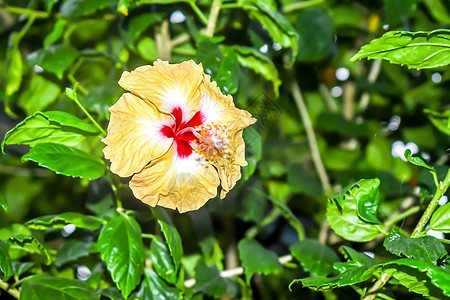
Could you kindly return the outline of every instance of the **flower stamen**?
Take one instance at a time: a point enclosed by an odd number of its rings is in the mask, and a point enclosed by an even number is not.
[[[203,124],[200,126],[195,126],[193,132],[196,137],[193,142],[197,147],[193,147],[193,151],[201,156],[206,160],[211,161],[216,161],[220,159],[223,159],[230,154],[231,137],[229,134],[225,125],[211,123],[209,124]]]

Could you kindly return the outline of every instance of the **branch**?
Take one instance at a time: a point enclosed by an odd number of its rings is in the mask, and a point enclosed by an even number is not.
[[[11,286],[7,283],[1,280],[0,281],[0,288],[4,290],[10,294],[12,296],[17,299],[19,299],[20,295],[20,294],[19,290],[15,288],[11,288]]]
[[[243,267],[237,267],[237,268],[226,270],[220,272],[220,276],[223,278],[227,278],[243,274],[245,272],[244,271]],[[293,257],[290,255],[287,255],[279,257],[278,262],[279,260],[280,264],[284,265],[292,261]],[[189,288],[195,285],[195,279],[191,278],[193,279],[186,280],[184,283],[185,287]]]
[[[213,37],[215,29],[218,16],[222,2],[222,0],[213,0],[207,26],[205,33],[205,35],[209,37]]]
[[[296,103],[302,119],[303,124],[305,128],[308,141],[312,157],[314,163],[321,182],[322,187],[326,195],[331,192],[331,185],[323,163],[320,154],[316,138],[309,115],[301,93],[301,91],[296,81],[293,81],[291,88],[292,95]]]

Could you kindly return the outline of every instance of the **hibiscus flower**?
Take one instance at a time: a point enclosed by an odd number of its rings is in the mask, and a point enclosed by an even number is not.
[[[198,209],[217,194],[217,187],[221,186],[220,196],[222,200],[241,176],[240,168],[247,165],[245,158],[245,147],[242,134],[244,128],[256,122],[247,111],[236,108],[230,95],[223,95],[215,82],[203,72],[203,67],[191,60],[178,64],[170,64],[164,61],[158,60],[151,66],[141,66],[131,72],[124,72],[118,84],[131,93],[125,93],[110,109],[111,114],[107,137],[102,140],[107,146],[103,149],[105,157],[111,161],[111,171],[122,177],[132,177],[128,184],[136,198],[151,206],[159,205],[184,212]]]

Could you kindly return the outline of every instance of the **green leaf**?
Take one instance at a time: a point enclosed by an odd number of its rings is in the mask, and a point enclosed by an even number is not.
[[[298,61],[307,62],[317,62],[329,56],[335,44],[334,41],[334,29],[333,20],[328,11],[323,8],[313,8],[302,11],[298,17],[296,28],[299,38],[298,44],[299,50],[297,58]]]
[[[44,42],[44,48],[48,48],[48,47],[59,39],[63,35],[67,22],[67,20],[63,19],[58,19],[55,24],[52,31],[45,37]]]
[[[209,265],[213,265],[217,267],[219,271],[223,271],[223,260],[224,256],[221,248],[217,240],[211,235],[209,236],[204,238],[200,241],[199,245],[202,250],[204,256],[203,258],[205,262]]]
[[[110,220],[103,228],[100,233],[97,246],[102,258],[111,274],[113,280],[121,292],[126,299],[133,289],[139,284],[144,268],[144,252],[141,234],[141,230],[138,223],[131,217],[126,215],[121,214]]]
[[[434,299],[442,299],[445,297],[440,290],[430,282],[429,278],[423,273],[418,270],[405,266],[392,265],[382,268],[383,272],[393,276],[399,283],[405,287],[410,291],[421,295],[425,297],[436,297]]]
[[[22,234],[16,234],[8,239],[8,244],[10,249],[21,250],[33,254],[35,253],[41,255],[44,259],[44,263],[48,265],[51,263],[52,259],[51,255],[46,248],[42,245],[40,241],[33,236],[26,235]]]
[[[37,275],[28,277],[21,285],[20,300],[40,300],[57,299],[74,300],[78,299],[89,300],[94,300],[99,299],[99,295],[96,294],[94,290],[90,289],[86,283],[79,280]]]
[[[117,6],[117,11],[125,15],[128,15],[128,9],[130,0],[119,0],[119,2]]]
[[[29,86],[19,97],[19,101],[24,109],[28,114],[32,114],[37,111],[45,108],[54,102],[60,94],[61,91],[58,85],[48,80],[43,77],[38,75],[34,75],[31,79]]]
[[[237,91],[238,85],[238,77],[239,67],[236,54],[231,47],[220,45],[218,44],[223,41],[223,37],[208,38],[204,36],[199,36],[197,44],[197,55],[196,60],[204,65],[206,73],[212,77],[212,80],[216,81],[219,88],[226,94],[233,94]]]
[[[352,248],[346,246],[342,246],[339,248],[339,252],[349,261],[350,261],[356,265],[361,266],[365,266],[370,267],[374,265],[375,265],[374,261],[375,260],[370,257],[364,253],[359,252],[355,250]]]
[[[162,20],[162,13],[144,13],[137,16],[133,17],[129,23],[128,28],[125,30],[121,29],[121,34],[125,41],[128,47],[132,50],[136,51],[136,43],[139,38],[146,29],[151,25]]]
[[[97,11],[113,5],[117,3],[117,0],[99,0],[95,1],[87,0],[65,0],[61,6],[59,11],[63,17],[76,17],[91,14]]]
[[[93,216],[72,212],[67,212],[60,214],[56,215],[52,215],[42,216],[28,221],[24,224],[32,229],[38,230],[55,229],[60,229],[68,224],[72,224],[79,228],[83,228],[91,230],[95,230],[99,228],[103,223],[103,219]]]
[[[275,196],[266,195],[276,208],[280,211],[284,218],[288,221],[291,226],[295,228],[298,234],[300,239],[302,239],[304,235],[304,231],[302,223],[299,220],[294,214],[290,208],[282,201],[278,198],[274,197]],[[254,193],[258,193],[262,194],[262,192],[258,190],[253,190],[256,192]]]
[[[1,193],[0,194],[0,207],[6,212],[8,212],[8,205],[5,199]]]
[[[277,255],[272,251],[266,249],[257,242],[255,239],[245,238],[240,240],[238,244],[239,256],[242,262],[242,265],[245,271],[246,279],[247,283],[250,283],[251,278],[253,274],[257,273],[266,275],[271,274],[279,274],[282,270],[282,265],[279,263]]]
[[[352,195],[357,199],[357,208],[358,216],[364,221],[374,224],[382,224],[382,222],[377,219],[377,212],[379,200],[379,192],[380,180],[377,178],[373,179],[363,179],[357,182],[355,186],[351,190]]]
[[[445,233],[450,233],[450,203],[448,203],[438,208],[433,214],[430,220],[430,228],[433,230],[439,231]]]
[[[385,15],[386,23],[391,26],[395,26],[401,24],[407,24],[411,16],[413,16],[417,8],[417,4],[418,0],[384,0],[385,5],[386,17]]]
[[[266,79],[272,82],[276,98],[278,98],[279,94],[279,86],[281,85],[281,81],[279,78],[278,70],[270,59],[256,50],[252,48],[246,47],[233,46],[232,49],[236,52],[238,61],[243,67],[250,68],[256,73],[262,75]]]
[[[151,269],[147,268],[146,267],[140,289],[139,290],[136,295],[137,299],[144,300],[162,299],[173,300],[177,300],[181,299],[181,295],[179,291],[175,288],[168,285]]]
[[[95,244],[89,242],[74,240],[66,240],[63,245],[58,251],[55,257],[55,261],[54,262],[55,266],[60,267],[68,262],[76,261],[78,258],[88,256],[92,252],[96,250]]]
[[[444,269],[436,266],[429,262],[413,259],[399,259],[382,265],[383,269],[387,267],[391,267],[395,265],[404,266],[414,269],[424,273],[429,279],[432,284],[442,290],[442,291],[448,298],[450,295],[450,273]],[[402,281],[399,283],[402,284]]]
[[[445,111],[441,113],[438,112],[430,109],[424,109],[424,112],[435,127],[442,132],[448,135],[450,135],[450,110]]]
[[[8,247],[7,244],[0,240],[0,279],[6,282],[13,274],[12,264],[10,256],[8,251]]]
[[[298,279],[291,282],[290,286],[295,283],[299,281],[302,283],[303,287],[307,287],[313,290],[320,291],[324,291],[330,289],[353,285],[369,280],[373,275],[373,271],[376,266],[369,268],[366,266],[361,266],[352,262],[348,262],[346,263],[335,263],[335,269],[339,270],[340,274],[334,277],[329,278],[325,277],[310,277],[302,279]]]
[[[97,293],[108,298],[112,300],[123,300],[123,297],[122,297],[120,292],[114,287],[107,287],[109,288],[104,288],[97,290]],[[101,299],[103,299],[102,297]]]
[[[24,144],[32,147],[40,143],[53,143],[64,144],[70,146],[76,145],[88,135],[93,135],[98,133],[97,129],[93,126],[84,122],[72,115],[68,113],[60,111],[49,111],[47,112],[37,112],[23,121],[7,132],[1,146],[3,154],[4,152],[4,145],[17,144]]]
[[[29,54],[27,58],[27,62],[29,66],[37,65],[47,71],[54,73],[59,79],[63,79],[63,73],[75,60],[78,56],[79,53],[78,50],[71,46],[67,45],[52,45],[45,49],[41,49],[36,51]]]
[[[371,195],[376,195],[376,190],[375,186],[377,181],[374,179],[369,181],[360,181],[348,187],[328,200],[326,217],[330,226],[335,232],[337,234],[350,241],[361,242],[366,242],[371,240],[378,236],[383,229],[382,225],[370,223],[362,219],[358,213],[358,202],[361,198],[362,203],[361,205],[364,210],[364,204],[367,203],[369,208],[365,213],[373,212],[372,204],[376,206],[376,197],[372,197],[373,201],[365,198]],[[362,187],[358,184],[361,182],[364,183]]]
[[[399,228],[395,228],[390,231],[390,235],[386,237],[383,244],[387,251],[399,256],[404,255],[407,257],[430,262],[436,264],[438,259],[443,258],[447,253],[444,245],[435,238],[431,236],[427,236],[418,238],[406,238],[401,236]]]
[[[23,63],[21,53],[19,47],[19,43],[22,36],[19,32],[12,32],[8,40],[8,47],[5,68],[6,72],[5,76],[6,82],[5,93],[7,97],[15,93],[20,87],[22,79],[22,75]]]
[[[219,272],[217,268],[213,266],[208,267],[203,261],[199,261],[195,269],[195,278],[196,282],[193,288],[197,291],[199,291],[211,296],[217,299],[223,296],[227,296],[232,297],[236,294],[237,290],[236,286],[230,279],[221,277]]]
[[[411,154],[411,150],[409,149],[407,149],[404,154],[404,156],[407,160],[409,162],[413,164],[427,169],[433,172],[435,172],[435,169],[424,162],[422,158],[418,157],[412,157]]]
[[[142,58],[146,60],[151,62],[155,61],[158,57],[158,51],[157,46],[155,42],[152,38],[146,36],[139,41],[137,49]]]
[[[156,206],[152,211],[159,224],[164,235],[169,249],[175,265],[175,272],[178,272],[183,254],[183,250],[181,238],[176,228],[167,214],[162,208]]]
[[[29,153],[22,156],[22,161],[26,161],[31,160],[38,163],[40,166],[45,167],[59,174],[68,176],[86,178],[90,180],[94,180],[104,175],[105,169],[105,164],[101,159],[83,151],[68,146],[51,143],[42,143],[31,148]]]
[[[12,263],[13,271],[13,272],[16,277],[20,277],[20,276],[33,268],[36,264],[33,262],[25,262],[23,263],[21,262],[16,261]]]
[[[316,239],[307,238],[302,241],[300,241],[290,247],[290,250],[292,254],[301,264],[304,270],[309,272],[311,277],[327,276],[332,273],[334,273],[333,264],[339,261],[339,259],[335,252],[327,246],[322,244]]]
[[[450,14],[447,9],[445,5],[443,4],[441,0],[424,0],[423,2],[434,19],[441,23],[448,25],[450,24]]]
[[[256,7],[258,10],[249,10],[250,17],[259,21],[264,29],[268,31],[273,40],[285,48],[291,48],[291,54],[285,62],[286,67],[291,67],[295,61],[298,51],[298,42],[299,38],[297,33],[286,17],[282,14],[272,9],[262,1],[245,1],[248,3]]]
[[[364,58],[373,59],[384,59],[396,64],[406,65],[410,68],[422,69],[423,68],[434,68],[448,65],[450,62],[450,30],[441,30],[413,32],[401,31],[391,31],[386,33],[380,38],[372,40],[369,44],[362,47],[360,51],[351,58],[351,61]]]
[[[177,279],[177,274],[172,257],[170,256],[168,248],[159,236],[153,236],[152,241],[150,247],[150,258],[152,262],[152,266],[159,276],[160,276],[170,283],[175,284]]]
[[[243,130],[243,137],[246,147],[245,152],[246,150],[246,155],[245,155],[248,165],[242,168],[242,180],[246,181],[253,175],[256,169],[257,163],[261,160],[262,156],[262,138],[259,132],[252,127],[248,127]]]

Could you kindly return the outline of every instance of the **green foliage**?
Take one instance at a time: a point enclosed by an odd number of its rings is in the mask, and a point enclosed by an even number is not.
[[[326,277],[330,274],[334,273],[333,264],[339,261],[338,257],[333,250],[314,239],[307,239],[298,242],[290,247],[290,250],[292,254],[301,264],[304,270],[309,272],[311,277]]]
[[[68,176],[86,178],[92,180],[101,177],[105,171],[105,166],[102,160],[90,154],[72,147],[53,143],[41,143],[30,149],[30,152],[22,157],[22,161],[26,161],[30,160],[36,162],[41,166],[45,167],[57,173]]]
[[[450,64],[449,54],[450,48],[450,43],[449,38],[450,34],[450,30],[437,30],[429,32],[422,31],[416,32],[394,31],[387,32],[380,38],[372,40],[370,44],[363,46],[359,52],[350,59],[353,61],[364,58],[375,59],[375,58],[388,60],[392,63],[405,65],[411,68],[421,69],[426,68],[434,68],[444,66]]]
[[[153,213],[156,218],[157,219],[166,240],[171,255],[173,259],[175,269],[175,273],[177,272],[180,266],[181,260],[182,255],[183,257],[183,249],[182,245],[181,238],[177,230],[167,214],[163,209],[159,208],[153,209]]]
[[[275,66],[272,61],[253,48],[243,47],[234,46],[233,49],[236,53],[238,61],[242,66],[249,68],[261,75],[266,79],[272,82],[274,91],[277,98],[279,94],[279,87],[281,83],[278,72]]]
[[[1,146],[4,154],[4,145],[21,144],[32,146],[42,143],[54,143],[63,144],[69,146],[73,146],[79,143],[88,135],[92,135],[97,133],[97,129],[91,125],[86,123],[74,116],[68,113],[60,111],[50,111],[46,112],[37,112],[23,121],[7,132]]]
[[[41,256],[43,263],[49,265],[52,261],[51,255],[48,250],[36,237],[29,235],[22,234],[18,233],[20,234],[15,234],[8,239],[8,243],[9,249],[17,250],[22,251],[33,254],[37,254]]]
[[[273,252],[266,249],[262,246],[255,240],[246,238],[241,240],[238,245],[239,252],[239,256],[242,262],[242,265],[245,271],[247,284],[249,283],[253,274],[257,273],[261,274],[265,274],[278,273],[282,271],[282,267],[278,260],[277,255]]]
[[[315,8],[303,11],[299,16],[296,26],[297,31],[299,35],[299,51],[297,59],[300,61],[313,62],[319,61],[327,57],[331,52],[333,48],[334,40],[333,42],[334,30],[333,19],[325,9],[319,8]]]
[[[378,224],[382,223],[376,218],[376,214],[379,197],[379,190],[380,181],[377,179],[363,179],[340,192],[328,200],[326,216],[331,228],[339,235],[350,241],[363,242],[369,241],[378,236],[381,232],[383,227]]]
[[[411,154],[411,150],[409,149],[408,148],[405,152],[404,156],[407,160],[408,161],[413,164],[427,169],[431,171],[431,172],[435,172],[434,168],[428,165],[419,157],[412,157]]]
[[[82,281],[62,278],[58,278],[47,276],[41,276],[38,275],[29,277],[23,282],[20,297],[20,299],[31,299],[42,300],[51,298],[60,299],[69,299],[71,300],[78,299],[95,300],[100,298],[92,289],[88,289],[87,284]]]
[[[392,267],[399,268],[396,266],[404,266],[410,269],[413,269],[423,273],[427,276],[429,280],[426,284],[430,282],[435,286],[440,289],[445,296],[450,296],[450,283],[448,279],[450,278],[450,273],[442,268],[433,265],[432,263],[419,260],[407,259],[400,259],[381,265],[385,268],[388,267],[388,268]],[[405,285],[412,285],[405,281]],[[399,281],[401,285],[404,282]],[[416,278],[414,281],[418,280]]]
[[[45,49],[41,49],[31,53],[28,55],[27,60],[28,65],[32,66],[37,65],[47,71],[55,74],[59,79],[63,79],[63,73],[75,60],[79,54],[76,48],[71,46],[63,45],[52,45]]]
[[[138,299],[148,300],[157,299],[159,298],[171,300],[176,300],[180,299],[180,292],[176,289],[167,285],[153,270],[146,268],[144,274],[143,279],[140,290],[135,294]]]
[[[102,260],[105,262],[108,269],[111,273],[112,278],[125,299],[139,283],[144,270],[144,260],[143,245],[140,226],[132,217],[121,214],[110,220],[102,229],[98,241],[98,249],[101,255]]]
[[[449,125],[450,117],[450,111],[446,111],[441,113],[434,111],[430,109],[424,109],[424,112],[427,116],[433,125],[442,132],[448,135],[450,135],[450,129]]]
[[[403,237],[399,229],[394,228],[386,238],[383,244],[387,251],[399,256],[403,255],[407,257],[430,262],[436,264],[438,260],[442,258],[448,254],[443,244],[441,243],[435,238],[431,236],[427,236],[418,238],[411,238]]]
[[[450,266],[449,262],[450,204],[438,205],[450,185],[447,148],[450,131],[449,94],[450,5],[444,0],[321,1],[191,0],[7,0],[0,3],[0,102],[4,112],[0,118],[1,145],[0,166],[0,296],[22,299],[319,299],[444,299],[450,297]],[[249,111],[258,122],[243,131],[246,167],[224,166],[226,172],[233,172],[232,188],[224,199],[211,199],[199,210],[182,214],[139,202],[129,187],[129,178],[119,178],[109,170],[103,151],[110,115],[108,110],[124,91],[117,83],[123,72],[154,63],[157,58],[172,63],[195,60],[226,95],[232,95],[235,107]]]
[[[29,220],[24,224],[31,229],[40,230],[45,230],[50,228],[57,229],[62,228],[68,224],[72,224],[78,227],[93,230],[99,229],[103,222],[102,219],[94,216],[82,215],[84,214],[70,212],[66,212],[58,215],[53,215],[43,216]]]
[[[0,268],[1,274],[0,272],[1,278],[2,280],[7,281],[13,274],[13,272],[11,260],[8,250],[8,246],[4,242],[0,241]]]
[[[236,292],[236,288],[234,283],[229,279],[221,277],[219,272],[217,268],[213,266],[207,266],[204,262],[199,262],[195,269],[195,277],[196,283],[193,289],[204,293],[215,298],[218,298],[222,296],[233,296]]]
[[[150,250],[150,258],[153,264],[156,273],[170,283],[175,284],[177,279],[177,272],[175,268],[173,260],[166,245],[163,241],[159,236],[154,236],[151,243]]]
[[[450,203],[448,203],[438,208],[433,214],[430,220],[430,228],[434,230],[446,233],[450,233]]]

